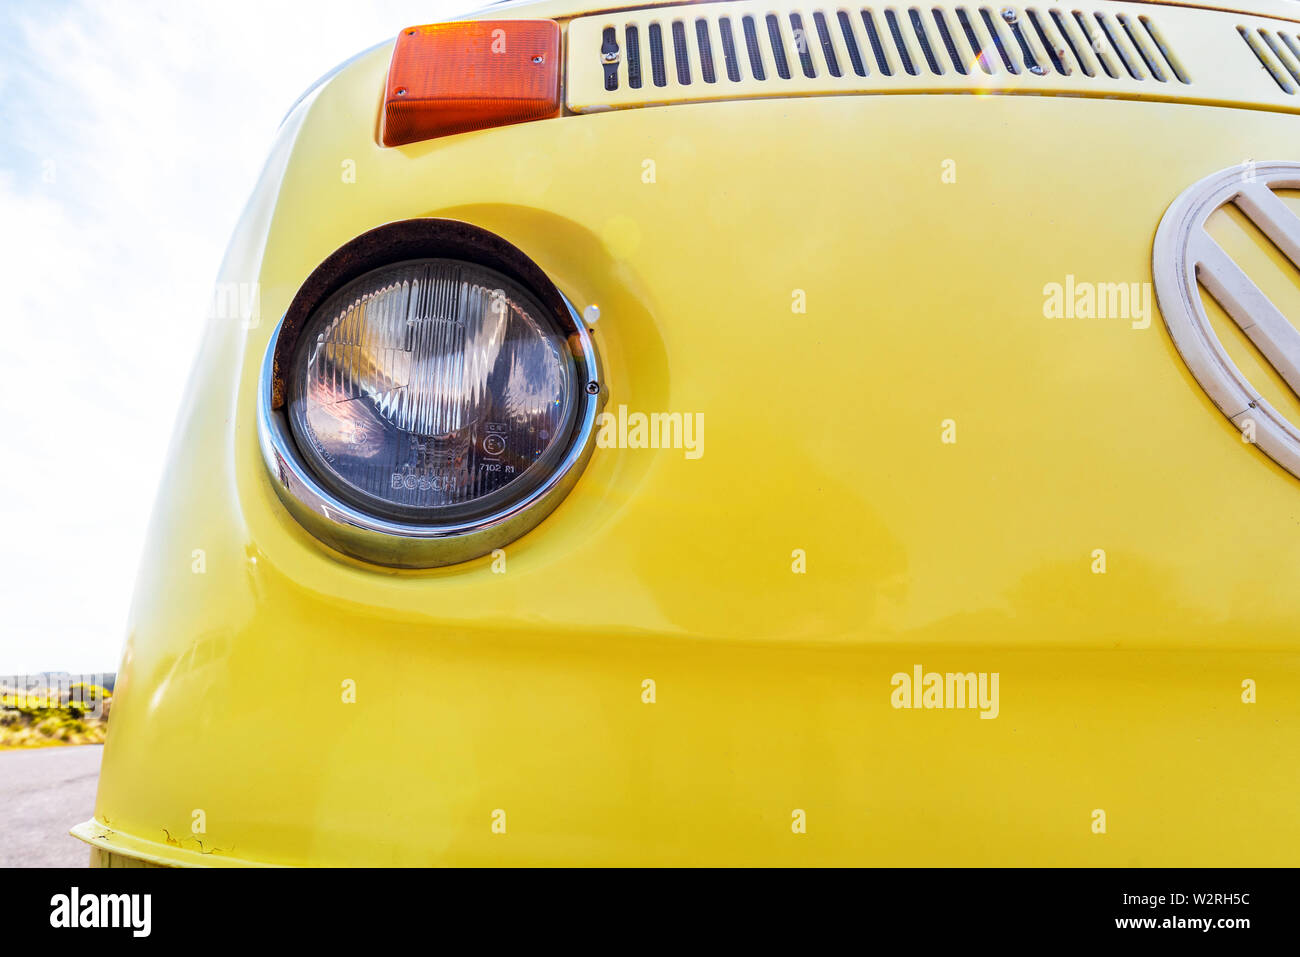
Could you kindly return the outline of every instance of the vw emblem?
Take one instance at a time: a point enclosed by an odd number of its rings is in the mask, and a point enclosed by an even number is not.
[[[1295,393],[1300,397],[1300,331],[1287,319],[1205,229],[1208,217],[1221,207],[1232,203],[1300,270],[1300,218],[1272,191],[1279,188],[1300,188],[1300,162],[1258,162],[1222,170],[1194,184],[1174,200],[1161,220],[1154,242],[1152,268],[1157,301],[1174,344],[1194,377],[1224,415],[1278,464],[1300,478],[1300,429],[1281,415],[1239,371],[1213,329],[1199,292],[1203,286]]]

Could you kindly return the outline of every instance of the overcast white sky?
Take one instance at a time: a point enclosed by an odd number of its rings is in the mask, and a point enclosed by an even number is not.
[[[281,117],[305,88],[339,62],[410,25],[432,22],[485,5],[486,0],[131,0],[0,0],[0,404],[4,425],[0,451],[0,675],[44,670],[111,671],[117,668],[136,568],[171,431],[225,245],[258,174]]]

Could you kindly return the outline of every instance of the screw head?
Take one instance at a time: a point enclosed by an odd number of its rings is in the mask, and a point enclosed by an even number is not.
[[[600,384],[593,380],[587,383],[586,388],[587,393],[593,395],[598,394],[600,390]]]
[[[399,96],[403,96],[407,94],[407,89],[403,87],[396,89],[395,94]]]

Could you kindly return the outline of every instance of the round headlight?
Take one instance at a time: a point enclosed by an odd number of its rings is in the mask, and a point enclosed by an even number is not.
[[[288,408],[293,435],[316,474],[339,497],[371,513],[400,521],[450,523],[489,514],[537,487],[563,453],[572,430],[581,383],[566,339],[530,294],[503,275],[486,268],[452,260],[428,258],[376,269],[341,287],[311,316],[300,337],[288,382]]]
[[[304,283],[268,345],[259,386],[258,433],[274,489],[290,513],[320,540],[359,559],[401,567],[430,567],[471,560],[515,539],[539,523],[573,487],[595,444],[595,421],[605,397],[591,336],[571,305],[534,263],[508,243],[476,227],[448,220],[410,220],[373,229],[335,252]]]

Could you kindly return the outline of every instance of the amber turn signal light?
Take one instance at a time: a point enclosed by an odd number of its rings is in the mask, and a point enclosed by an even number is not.
[[[404,29],[398,36],[387,79],[381,135],[384,146],[397,146],[440,136],[543,118],[558,113],[560,106],[558,73],[560,42],[559,26],[554,20],[479,20],[425,25]]]

